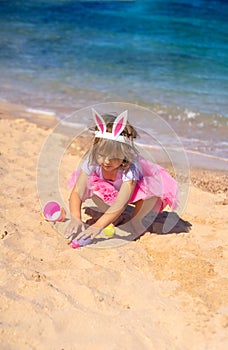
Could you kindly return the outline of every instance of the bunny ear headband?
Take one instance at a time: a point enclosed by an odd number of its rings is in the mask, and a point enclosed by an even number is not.
[[[113,123],[112,132],[107,132],[106,129],[106,124],[104,120],[100,114],[93,109],[92,110],[93,117],[98,128],[98,130],[95,135],[96,138],[102,138],[116,141],[128,144],[131,144],[130,140],[126,137],[120,135],[121,133],[124,129],[126,125],[128,112],[127,110],[118,115]]]

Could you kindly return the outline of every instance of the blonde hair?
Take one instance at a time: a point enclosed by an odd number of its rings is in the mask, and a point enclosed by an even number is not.
[[[127,123],[121,134],[123,136],[130,140],[129,144],[113,140],[106,139],[102,138],[95,138],[92,147],[90,155],[90,163],[92,164],[97,163],[97,154],[100,153],[107,155],[114,155],[113,159],[116,158],[123,159],[122,167],[125,172],[129,168],[131,164],[136,158],[138,154],[138,151],[135,146],[133,140],[138,136],[137,132],[133,126],[128,122]],[[106,132],[112,132],[112,128],[117,115],[109,114],[103,114],[102,116],[105,121],[106,127]],[[97,125],[94,130],[96,131],[98,130]]]

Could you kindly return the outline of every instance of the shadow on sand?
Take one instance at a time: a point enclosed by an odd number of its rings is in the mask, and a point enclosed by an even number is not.
[[[191,230],[192,224],[187,221],[182,219],[177,213],[173,212],[164,211],[161,213],[155,214],[147,216],[145,226],[147,227],[146,232],[154,233],[158,234],[187,233]],[[86,207],[84,212],[92,218],[87,219],[86,223],[90,225],[94,223],[102,214],[95,209],[91,207]],[[131,215],[132,209],[129,205],[123,214],[123,220],[117,225],[126,223],[129,219]],[[137,239],[140,237],[136,238]]]

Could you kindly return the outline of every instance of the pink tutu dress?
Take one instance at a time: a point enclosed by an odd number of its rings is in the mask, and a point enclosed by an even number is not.
[[[87,190],[84,196],[83,201],[95,195],[102,199],[107,205],[112,205],[115,201],[117,197],[119,189],[124,181],[135,180],[137,181],[134,191],[128,203],[133,203],[142,199],[144,200],[153,197],[160,197],[159,206],[156,211],[161,212],[168,204],[172,210],[175,210],[178,204],[178,187],[177,183],[168,173],[164,168],[147,160],[140,156],[137,163],[132,163],[129,169],[126,171],[119,170],[115,181],[110,181],[103,178],[101,166],[97,165],[92,166],[88,164],[88,161],[85,161],[80,169],[74,172],[67,183],[69,187],[73,188],[81,169],[88,174]]]

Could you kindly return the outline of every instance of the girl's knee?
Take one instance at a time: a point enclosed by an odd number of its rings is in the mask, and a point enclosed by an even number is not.
[[[161,199],[158,197],[151,197],[151,198],[143,200],[143,199],[138,201],[134,203],[135,207],[134,209],[133,216],[135,216],[140,213],[143,215],[145,214],[146,215],[149,211],[160,212],[161,212],[163,207],[163,203]]]

